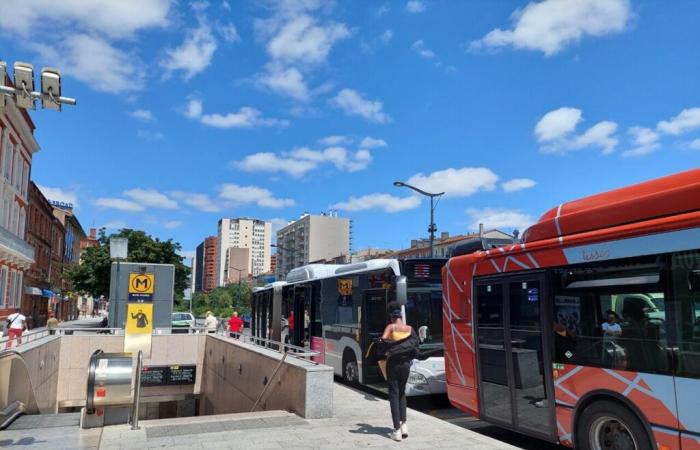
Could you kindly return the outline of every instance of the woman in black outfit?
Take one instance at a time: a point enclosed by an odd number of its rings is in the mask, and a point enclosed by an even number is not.
[[[393,423],[393,431],[390,437],[397,442],[408,436],[408,431],[406,423],[406,399],[405,390],[412,361],[417,354],[419,340],[412,327],[404,323],[400,304],[391,303],[389,307],[389,316],[390,322],[385,329],[381,339],[384,345],[383,353],[386,357],[386,368],[389,391],[389,399]]]

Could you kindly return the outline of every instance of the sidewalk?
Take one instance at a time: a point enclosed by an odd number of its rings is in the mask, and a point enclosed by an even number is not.
[[[411,409],[408,413],[409,438],[400,443],[390,440],[391,420],[388,401],[336,383],[334,387],[334,416],[329,419],[306,420],[285,411],[269,411],[240,414],[229,414],[142,421],[139,430],[132,431],[130,425],[109,426],[102,429],[82,430],[76,425],[50,427],[56,419],[47,416],[47,425],[42,426],[40,420],[25,427],[13,425],[2,433],[0,447],[27,444],[36,450],[73,449],[127,450],[164,448],[185,450],[204,449],[297,449],[302,450],[320,449],[347,450],[359,448],[386,449],[471,449],[475,450],[498,449],[518,449],[510,445]]]

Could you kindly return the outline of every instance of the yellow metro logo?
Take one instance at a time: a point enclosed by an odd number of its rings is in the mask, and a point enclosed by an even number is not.
[[[131,273],[129,276],[129,294],[154,294],[155,278],[153,273]]]

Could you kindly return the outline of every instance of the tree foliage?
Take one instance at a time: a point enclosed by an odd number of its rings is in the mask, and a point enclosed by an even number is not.
[[[128,262],[171,264],[175,265],[175,281],[174,286],[176,303],[180,302],[187,285],[187,278],[191,269],[183,264],[183,257],[178,254],[181,249],[181,245],[173,240],[162,241],[147,234],[140,230],[124,229],[108,236],[103,227],[98,234],[98,246],[85,249],[82,255],[80,264],[73,266],[67,273],[73,284],[74,290],[90,294],[96,297],[102,295],[109,297],[110,273],[112,260],[110,256],[109,241],[111,237],[121,237],[128,238]]]
[[[244,283],[239,284],[233,284],[223,287],[219,287],[208,293],[200,292],[196,292],[192,298],[192,311],[195,316],[200,317],[205,315],[208,310],[212,311],[216,317],[229,317],[235,309],[240,314],[245,314],[250,312],[252,292],[251,287]],[[182,302],[177,309],[186,310],[188,306],[187,302]],[[239,295],[239,287],[240,289],[240,298]]]

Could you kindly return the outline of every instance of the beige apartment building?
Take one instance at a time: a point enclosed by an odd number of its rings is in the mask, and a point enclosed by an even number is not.
[[[217,280],[218,286],[223,286],[230,282],[229,267],[235,267],[243,270],[242,264],[229,264],[229,250],[231,248],[242,249],[248,249],[247,262],[246,266],[247,272],[244,276],[257,276],[269,272],[271,263],[271,223],[256,219],[240,218],[227,219],[223,218],[218,221],[217,264]],[[240,258],[241,254],[236,252],[235,257]],[[237,281],[238,275],[233,275]]]
[[[283,280],[287,273],[293,268],[303,265],[316,262],[349,262],[350,258],[351,236],[351,219],[339,217],[333,214],[329,215],[314,215],[304,214],[297,220],[289,224],[277,232],[277,267],[276,274],[278,280]]]

